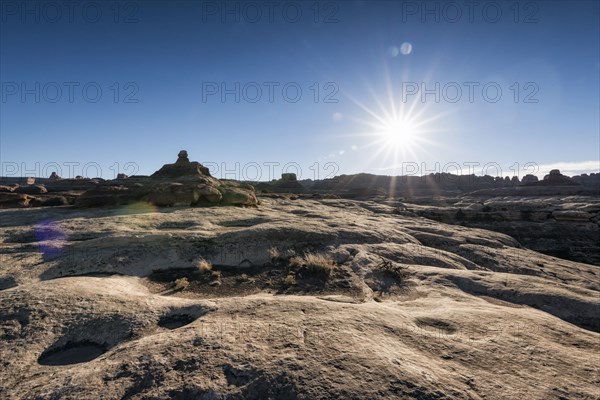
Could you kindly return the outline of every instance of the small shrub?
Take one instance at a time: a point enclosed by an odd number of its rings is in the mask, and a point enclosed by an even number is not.
[[[329,275],[333,269],[334,265],[333,259],[327,255],[315,253],[306,253],[302,256],[295,256],[290,259],[290,265],[293,267],[299,267],[305,269],[309,272],[315,274]]]
[[[196,265],[198,270],[203,274],[208,272],[212,270],[212,264],[208,261],[202,258],[198,260]]]
[[[378,266],[378,268],[389,276],[397,280],[404,280],[408,275],[408,271],[404,268],[399,265],[395,265],[391,262],[382,258],[382,262]]]
[[[187,278],[185,277],[177,279],[176,279],[174,283],[175,285],[175,289],[179,290],[183,290],[187,288],[189,285],[190,284]]]
[[[294,275],[292,274],[288,274],[290,275],[287,275],[283,282],[285,286],[292,286],[296,284],[296,280]]]

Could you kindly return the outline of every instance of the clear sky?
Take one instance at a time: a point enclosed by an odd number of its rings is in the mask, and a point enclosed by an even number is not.
[[[187,149],[191,159],[207,164],[216,176],[266,180],[284,171],[299,173],[301,179],[362,172],[382,174],[415,174],[443,171],[497,175],[492,165],[499,164],[503,175],[543,174],[555,166],[567,173],[597,172],[600,167],[600,10],[599,1],[475,2],[365,1],[238,2],[148,1],[133,2],[0,2],[0,69],[2,85],[0,155],[3,175],[48,175],[55,169],[65,177],[76,175],[114,177],[117,169],[126,173],[151,174],[163,164],[174,161],[179,150]]]

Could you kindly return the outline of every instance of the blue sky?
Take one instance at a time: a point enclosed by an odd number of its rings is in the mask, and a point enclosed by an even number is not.
[[[365,172],[387,174],[453,171],[495,174],[495,165],[502,167],[502,175],[544,174],[554,166],[571,173],[598,171],[600,155],[600,27],[600,10],[598,1],[481,2],[473,9],[456,2],[346,1],[334,2],[252,2],[147,1],[139,2],[74,2],[71,10],[64,3],[6,2],[0,8],[0,79],[2,86],[0,125],[0,156],[3,175],[47,175],[57,168],[64,177],[79,174],[112,178],[116,172],[147,174],[174,160],[179,149],[187,149],[192,159],[206,163],[217,176],[266,180],[285,171],[298,172],[301,178],[322,178],[335,174]]]

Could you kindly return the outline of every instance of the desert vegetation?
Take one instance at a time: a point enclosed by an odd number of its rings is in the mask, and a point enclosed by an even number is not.
[[[175,290],[184,290],[189,287],[190,283],[188,279],[189,278],[183,277],[176,280],[175,279],[174,286]]]
[[[290,266],[294,268],[299,268],[311,274],[329,276],[334,268],[334,261],[330,256],[320,253],[305,253],[301,256],[294,256],[290,258]]]
[[[211,271],[212,269],[212,264],[208,261],[203,258],[199,258],[196,263],[196,267],[199,272],[203,274],[205,274]]]

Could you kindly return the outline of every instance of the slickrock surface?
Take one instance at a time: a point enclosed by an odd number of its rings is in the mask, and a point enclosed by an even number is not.
[[[440,198],[434,201],[428,200],[428,204],[419,204],[403,203],[400,208],[437,221],[493,230],[510,235],[516,239],[523,245],[530,249],[562,258],[600,266],[600,196],[566,196],[562,195],[546,196],[490,196],[473,194],[452,198]]]
[[[461,399],[597,399],[600,395],[600,292],[599,267],[560,259],[522,248],[516,240],[502,233],[427,220],[397,206],[378,202],[331,199],[292,199],[263,198],[259,207],[158,208],[145,203],[95,209],[63,207],[0,210],[0,397],[4,399],[253,399],[353,399],[376,398]],[[318,254],[328,261],[327,268],[315,269],[294,260],[305,253]],[[202,259],[213,263],[212,270],[201,269]],[[186,277],[188,285],[174,286]]]

